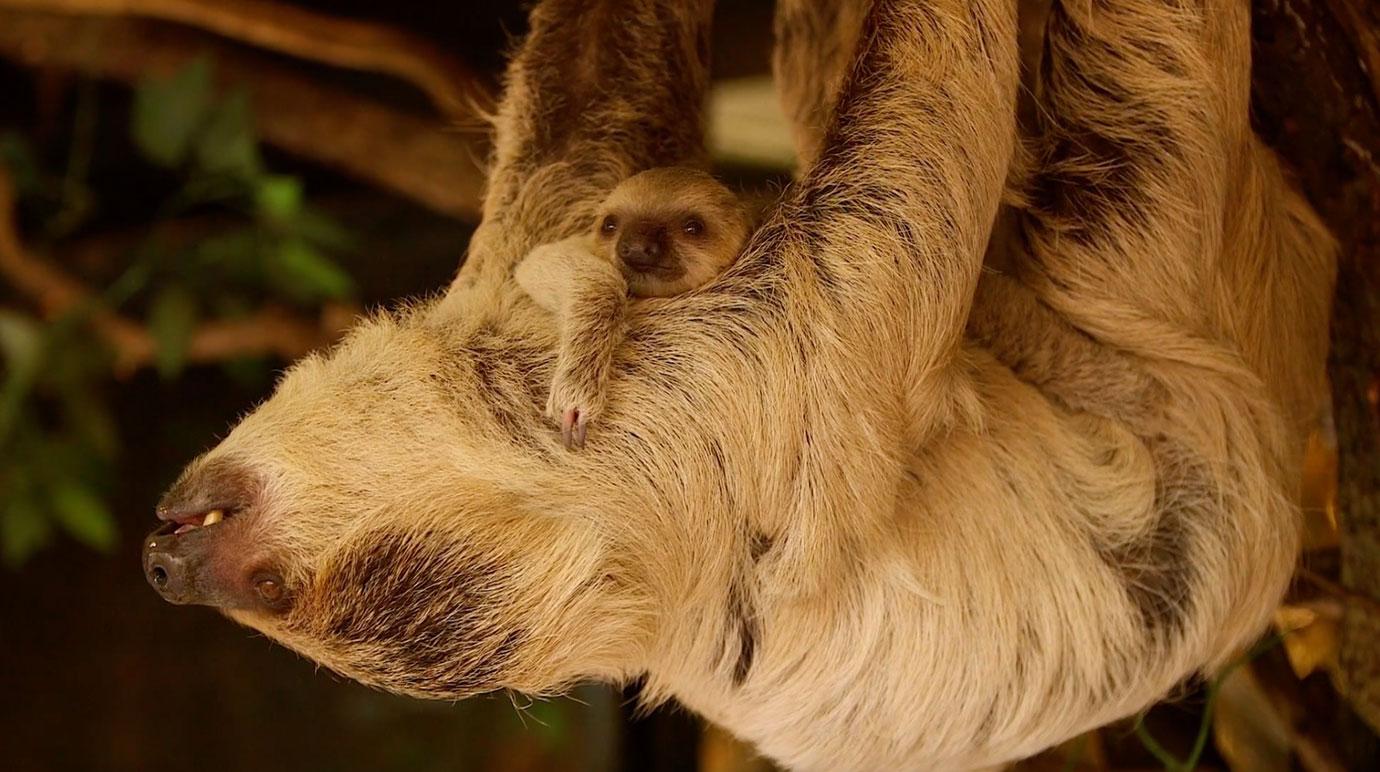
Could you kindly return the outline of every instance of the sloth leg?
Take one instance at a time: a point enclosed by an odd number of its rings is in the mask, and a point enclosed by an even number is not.
[[[1202,334],[1210,306],[1208,295],[1223,253],[1230,208],[1251,206],[1232,194],[1251,161],[1247,110],[1249,83],[1249,20],[1246,0],[1107,0],[1095,3],[1060,0],[1050,9],[1037,91],[1036,168],[1028,184],[1029,211],[1024,230],[1038,267],[1033,278],[1045,298],[1098,338],[1142,351],[1163,343],[1162,330],[1135,322],[1154,319]]]
[[[953,368],[1016,139],[1015,107],[1018,76],[1014,0],[875,0],[862,21],[854,58],[842,80],[818,157],[799,177],[729,274],[762,309],[776,307],[793,314],[772,329],[791,336],[790,378],[809,385],[783,397],[801,416],[792,437],[804,437],[792,475],[803,483],[787,508],[762,525],[780,535],[767,563],[777,585],[808,593],[839,571],[852,570],[850,562],[896,513],[896,498],[876,492],[894,490],[905,475],[904,465],[932,429],[964,407],[967,395]]]
[[[775,44],[772,62],[775,85],[783,108],[792,125],[799,169],[808,169],[818,157],[842,81],[853,58],[859,34],[870,0],[777,0],[774,21]]]
[[[875,0],[861,25],[857,55],[842,84],[821,152],[783,209],[784,251],[803,259],[823,292],[860,302],[840,302],[837,320],[840,339],[860,335],[852,350],[859,356],[887,358],[889,368],[899,363],[913,383],[948,362],[958,347],[1013,151],[1018,73],[1014,0],[936,0],[922,3]],[[893,321],[879,324],[875,308],[908,309]]]
[[[1011,277],[989,272],[982,276],[973,304],[967,332],[1021,377],[1071,409],[1107,414],[1112,409],[1137,404],[1154,391],[1148,377],[1112,350],[1102,347],[1039,301],[1032,291]],[[801,168],[807,168],[819,154],[825,131],[854,50],[869,0],[780,0],[776,6],[773,70],[782,105],[791,122]],[[1006,234],[993,233],[994,240]]]
[[[585,238],[576,237],[536,248],[515,270],[515,279],[536,303],[556,315],[559,332],[556,362],[547,407],[547,415],[560,424],[563,442],[568,449],[583,448],[589,425],[603,410],[613,351],[623,336],[628,288],[620,272],[608,261],[590,252]]]

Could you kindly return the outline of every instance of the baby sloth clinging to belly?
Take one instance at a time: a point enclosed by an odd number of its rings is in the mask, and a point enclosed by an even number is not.
[[[691,168],[668,167],[646,170],[618,184],[599,207],[592,233],[537,247],[516,267],[516,280],[536,303],[556,315],[560,332],[558,352],[547,408],[548,415],[559,423],[566,448],[583,447],[589,423],[602,412],[612,353],[622,336],[628,298],[667,297],[701,287],[728,267],[739,255],[750,229],[748,212],[738,197],[707,173]]]

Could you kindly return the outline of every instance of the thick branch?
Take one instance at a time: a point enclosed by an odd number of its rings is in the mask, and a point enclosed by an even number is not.
[[[1339,452],[1338,508],[1341,526],[1342,586],[1356,597],[1380,598],[1380,102],[1373,63],[1377,58],[1374,14],[1352,0],[1255,0],[1253,22],[1255,40],[1253,110],[1262,134],[1293,167],[1302,188],[1342,244],[1333,313],[1329,368]],[[1338,684],[1352,705],[1375,729],[1380,730],[1380,615],[1372,604],[1349,602],[1343,623]]]
[[[1371,0],[1326,0],[1327,5],[1349,39],[1363,68],[1363,72],[1368,75],[1372,91],[1377,101],[1380,102],[1380,7]]]
[[[49,14],[5,10],[0,6],[0,54],[30,66],[69,69],[132,83],[146,77],[172,74],[196,56],[208,52],[215,57],[220,85],[246,88],[252,97],[256,130],[265,141],[291,153],[335,167],[341,171],[404,196],[443,214],[467,220],[477,216],[484,177],[481,162],[488,150],[480,137],[448,129],[438,122],[406,114],[338,88],[328,86],[217,41],[153,22],[125,19],[72,18]]]
[[[383,73],[405,80],[425,92],[440,111],[455,121],[470,121],[491,99],[470,70],[434,47],[429,41],[394,29],[358,21],[342,19],[291,6],[257,0],[27,0],[0,0],[0,8],[105,17],[136,16],[185,24],[269,50],[345,68]]]
[[[269,307],[248,318],[207,322],[194,330],[185,355],[190,362],[211,362],[252,355],[271,354],[291,360],[327,343],[339,333],[338,329],[326,330],[295,318],[283,310]],[[31,255],[20,242],[15,216],[14,190],[7,172],[0,167],[0,272],[20,293],[30,296],[48,318],[58,317],[93,301],[93,295],[87,287],[52,265]],[[151,363],[158,349],[154,339],[142,325],[95,305],[90,311],[90,326],[114,349],[116,374],[123,376]]]

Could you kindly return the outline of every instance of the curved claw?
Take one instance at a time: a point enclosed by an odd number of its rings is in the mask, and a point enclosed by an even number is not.
[[[584,447],[587,433],[587,421],[579,408],[568,408],[562,413],[561,430],[563,444],[567,450],[579,449]]]

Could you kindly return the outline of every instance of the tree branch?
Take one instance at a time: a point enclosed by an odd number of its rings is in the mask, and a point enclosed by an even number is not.
[[[1372,66],[1377,61],[1375,15],[1353,0],[1255,0],[1253,7],[1253,71],[1252,114],[1263,137],[1289,162],[1303,191],[1340,241],[1337,292],[1333,304],[1329,374],[1338,443],[1338,508],[1340,524],[1341,587],[1353,597],[1380,598],[1380,224],[1380,93]],[[1336,684],[1359,715],[1380,732],[1380,614],[1372,603],[1350,602],[1343,620]]]
[[[211,38],[153,22],[130,19],[91,19],[3,9],[4,4],[15,0],[0,0],[0,54],[29,66],[75,70],[133,84],[146,77],[171,75],[195,57],[209,52],[215,59],[217,78],[221,87],[244,87],[251,95],[256,130],[264,141],[300,157],[311,159],[413,200],[445,215],[472,221],[477,216],[485,179],[481,160],[488,154],[483,137],[448,129],[436,121],[407,114],[339,88],[326,85]]]
[[[489,108],[492,99],[470,70],[423,39],[392,28],[324,15],[300,8],[257,0],[19,0],[0,0],[0,7],[23,10],[106,17],[135,16],[188,25],[262,48],[339,67],[382,73],[402,79],[424,92],[441,113],[456,121],[469,122]]]
[[[329,309],[323,315],[324,324],[314,325],[294,317],[282,309],[267,307],[245,319],[209,321],[194,330],[186,354],[188,362],[215,362],[242,356],[273,354],[290,361],[328,343],[340,333],[339,317]],[[0,271],[16,289],[32,298],[47,318],[56,318],[95,301],[93,293],[81,283],[50,264],[31,255],[20,242],[16,220],[14,190],[7,170],[0,166]],[[116,375],[122,377],[152,363],[158,349],[152,336],[142,325],[96,305],[90,312],[91,327],[114,349]]]

